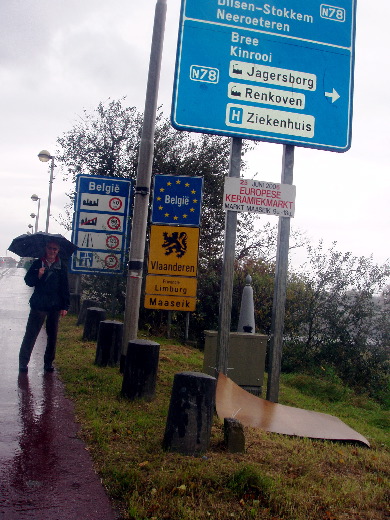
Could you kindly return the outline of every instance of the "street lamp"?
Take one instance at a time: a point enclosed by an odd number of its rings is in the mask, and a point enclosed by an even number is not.
[[[40,210],[40,203],[41,199],[35,194],[34,193],[31,197],[31,198],[34,202],[38,201],[38,208],[36,217],[35,228],[35,234],[38,230],[38,225]],[[32,218],[34,218],[33,216]]]
[[[29,229],[33,229],[33,225],[31,224],[29,224],[28,227]],[[32,234],[31,231],[27,231],[27,234]]]
[[[36,230],[36,226],[37,228],[36,223],[37,215],[35,213],[31,213],[30,216],[31,218],[35,219],[35,228],[34,233],[38,232]]]
[[[39,160],[43,162],[47,162],[51,159],[50,172],[49,188],[48,201],[47,209],[46,226],[45,231],[48,232],[49,226],[50,209],[51,203],[51,197],[53,178],[54,166],[55,168],[54,161],[54,156],[51,156],[50,152],[46,150],[42,150],[38,155]]]

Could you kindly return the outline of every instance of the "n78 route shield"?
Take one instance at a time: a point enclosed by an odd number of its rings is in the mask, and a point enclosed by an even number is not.
[[[172,125],[178,129],[246,138],[345,152],[350,147],[351,135],[355,21],[356,0],[337,0],[334,6],[319,0],[260,1],[218,0],[182,0],[182,5],[172,110]]]

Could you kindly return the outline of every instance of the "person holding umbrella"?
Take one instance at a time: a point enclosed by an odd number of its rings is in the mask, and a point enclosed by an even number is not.
[[[36,260],[32,264],[25,277],[25,282],[29,287],[34,287],[34,291],[30,299],[30,311],[23,340],[19,351],[19,372],[28,372],[28,363],[38,335],[46,319],[47,342],[44,357],[44,370],[51,373],[54,369],[53,362],[55,357],[59,318],[66,315],[70,305],[70,297],[66,264],[60,259],[60,241],[50,237],[45,246],[45,252],[44,256]]]

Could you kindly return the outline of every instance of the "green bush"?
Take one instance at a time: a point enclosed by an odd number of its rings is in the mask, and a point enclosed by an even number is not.
[[[286,383],[290,386],[297,388],[302,393],[319,399],[320,401],[337,402],[347,399],[353,392],[346,386],[343,383],[332,367],[323,367],[321,366],[319,370],[313,371],[315,374],[289,374],[286,378]],[[314,375],[318,377],[313,378]]]
[[[262,503],[269,504],[273,489],[275,488],[275,481],[270,477],[260,473],[259,469],[251,465],[243,465],[240,469],[233,473],[226,484],[226,487],[232,491],[237,497],[241,498],[251,494],[253,499],[261,499]]]

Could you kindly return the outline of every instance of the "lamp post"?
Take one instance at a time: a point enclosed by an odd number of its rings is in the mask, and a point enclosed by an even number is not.
[[[31,197],[31,198],[34,202],[38,201],[38,208],[36,217],[35,228],[35,234],[38,230],[38,225],[40,210],[40,203],[41,199],[35,194],[34,193]],[[33,216],[32,218],[34,218]]]
[[[35,226],[34,233],[38,232],[37,231],[37,223],[36,225],[37,214],[33,213],[31,213],[30,216],[31,218],[35,219],[35,224],[34,228]]]
[[[42,150],[38,155],[39,160],[43,162],[47,162],[51,159],[50,172],[49,188],[48,201],[47,209],[46,226],[45,231],[48,232],[49,228],[50,207],[51,205],[51,197],[53,178],[54,166],[54,156],[51,156],[50,152],[46,150]]]

